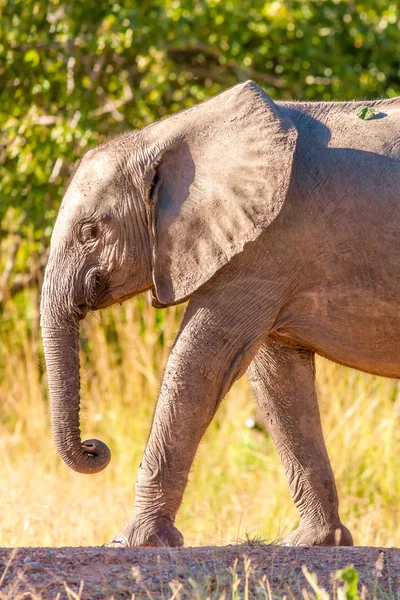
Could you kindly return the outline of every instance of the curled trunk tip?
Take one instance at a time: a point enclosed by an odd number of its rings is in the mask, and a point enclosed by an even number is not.
[[[91,474],[99,472],[106,468],[110,461],[111,457],[111,452],[108,446],[100,440],[92,439],[83,442],[82,445],[83,452],[85,453],[85,461],[80,465],[79,472],[84,473]]]
[[[110,461],[111,457],[111,452],[108,446],[102,441],[95,439],[91,439],[83,442],[78,445],[72,450],[63,444],[56,444],[60,456],[65,464],[76,472],[83,474],[94,474],[100,472],[106,468]]]

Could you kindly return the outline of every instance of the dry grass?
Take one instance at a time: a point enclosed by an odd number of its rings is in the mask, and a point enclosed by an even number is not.
[[[0,454],[1,458],[0,515],[0,546],[47,546],[103,544],[124,524],[132,510],[136,472],[148,434],[161,374],[183,310],[154,311],[143,298],[95,315],[86,321],[83,330],[82,376],[84,401],[82,431],[86,439],[95,435],[110,445],[113,455],[112,462],[106,470],[94,476],[79,475],[67,469],[58,458],[51,439],[42,352],[36,326],[38,298],[33,293],[7,305],[0,328]],[[272,539],[290,532],[299,522],[290,498],[278,456],[268,435],[245,427],[246,418],[254,414],[255,404],[247,382],[244,378],[236,384],[224,402],[200,447],[177,523],[188,545],[221,544],[248,538]],[[318,360],[318,379],[325,435],[339,489],[342,519],[353,532],[356,544],[399,546],[398,508],[400,495],[397,458],[400,453],[400,430],[397,426],[400,407],[398,382],[365,375]]]

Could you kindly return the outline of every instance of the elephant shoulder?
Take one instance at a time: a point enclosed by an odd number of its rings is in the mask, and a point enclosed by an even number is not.
[[[344,148],[366,152],[371,152],[399,160],[400,156],[400,97],[390,99],[373,101],[329,102],[313,103],[307,102],[282,103],[281,108],[287,112],[299,131],[299,135],[306,143],[329,148]],[[366,120],[360,118],[358,110],[363,107],[373,108],[374,113],[373,118]]]

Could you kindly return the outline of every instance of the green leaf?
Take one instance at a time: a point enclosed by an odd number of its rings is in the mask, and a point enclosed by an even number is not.
[[[340,588],[340,595],[338,592],[338,599],[341,600],[339,596],[342,596],[344,600],[360,600],[360,596],[358,594],[358,582],[359,576],[357,571],[353,566],[349,566],[341,570],[338,570],[335,575],[338,580],[342,581],[346,584],[344,588]]]
[[[365,120],[370,120],[375,118],[376,114],[376,113],[375,109],[367,106],[360,106],[362,107],[358,107],[356,113],[360,119]]]
[[[37,66],[40,62],[40,58],[39,54],[36,49],[29,49],[25,54],[24,58],[24,62],[29,63],[33,66]]]

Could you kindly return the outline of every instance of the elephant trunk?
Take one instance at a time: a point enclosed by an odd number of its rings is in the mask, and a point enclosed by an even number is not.
[[[103,470],[109,462],[111,455],[109,448],[102,442],[98,440],[89,440],[81,442],[79,417],[80,401],[79,352],[78,342],[79,328],[76,320],[72,318],[66,322],[54,324],[54,320],[46,318],[46,311],[42,311],[42,329],[43,343],[48,376],[52,430],[56,448],[63,461],[71,468],[80,473],[91,474]]]

